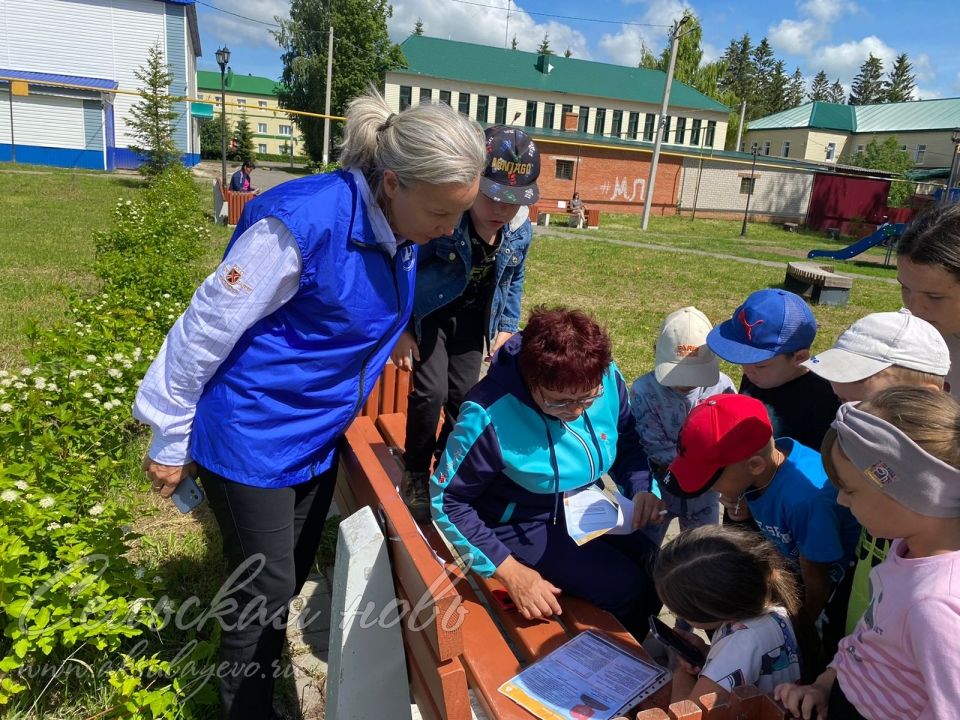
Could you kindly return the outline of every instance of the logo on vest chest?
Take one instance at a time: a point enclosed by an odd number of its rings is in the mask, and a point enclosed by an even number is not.
[[[407,246],[400,249],[401,257],[401,266],[404,272],[408,272],[412,270],[414,266],[416,257],[413,246]]]

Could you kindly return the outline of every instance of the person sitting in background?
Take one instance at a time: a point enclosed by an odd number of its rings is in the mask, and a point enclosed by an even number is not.
[[[260,192],[252,187],[250,174],[256,165],[251,161],[244,161],[241,167],[232,175],[229,187],[230,191],[237,192]]]
[[[577,228],[585,226],[585,216],[586,210],[585,206],[580,198],[580,193],[575,191],[568,207],[568,213],[577,217]]]

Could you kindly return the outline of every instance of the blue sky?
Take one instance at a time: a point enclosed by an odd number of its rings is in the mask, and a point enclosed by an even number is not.
[[[516,34],[521,49],[533,51],[547,31],[556,52],[570,48],[576,57],[633,66],[638,61],[642,43],[659,53],[664,45],[669,24],[690,7],[701,19],[707,61],[720,55],[731,39],[748,31],[756,43],[766,35],[778,56],[785,60],[789,74],[798,66],[809,80],[821,68],[848,87],[869,52],[881,57],[887,69],[898,52],[908,53],[916,74],[919,98],[960,97],[960,55],[956,51],[956,39],[960,34],[960,13],[953,4],[928,0],[855,2],[847,0],[798,0],[792,3],[751,0],[737,2],[662,0],[615,0],[596,2],[573,0],[509,0],[510,18],[507,26],[507,0],[397,0],[389,26],[391,37],[399,42],[411,32],[418,17],[423,21],[426,35],[499,46]],[[201,69],[217,70],[213,52],[223,43],[231,47],[233,72],[278,77],[281,71],[280,51],[269,32],[274,16],[287,14],[290,0],[197,0],[204,56],[198,61]],[[230,11],[251,19],[245,19],[221,11]]]

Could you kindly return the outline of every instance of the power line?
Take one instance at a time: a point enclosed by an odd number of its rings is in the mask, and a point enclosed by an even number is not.
[[[274,28],[279,28],[279,24],[264,21],[253,18],[228,10],[216,6],[203,0],[196,0],[197,4],[199,4],[217,11],[251,22]]]
[[[518,10],[512,12],[523,12],[529,15],[534,16],[573,21],[632,26],[664,28],[668,29],[672,27],[671,25],[644,23],[622,20],[603,19],[595,18],[571,16],[538,12],[518,8]],[[506,7],[497,6],[470,0],[449,0],[458,3],[497,10],[506,11]]]

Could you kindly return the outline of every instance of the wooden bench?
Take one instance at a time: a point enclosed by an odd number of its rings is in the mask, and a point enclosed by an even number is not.
[[[545,204],[537,203],[529,207],[529,216],[531,223],[543,226],[549,226],[553,215],[563,218],[559,223],[554,220],[554,224],[565,226],[575,227],[574,216],[568,209],[556,207],[549,203]],[[586,228],[598,228],[600,223],[600,208],[588,208],[585,213],[584,223]]]
[[[221,202],[227,204],[227,211],[226,222],[230,225],[236,225],[247,202],[257,196],[257,192],[238,192],[223,188],[220,178],[216,178],[215,183],[214,195],[215,201],[215,215],[217,218],[221,217],[222,211],[218,206],[217,198],[222,198]]]
[[[785,289],[810,299],[811,304],[839,306],[847,305],[853,282],[852,278],[834,273],[832,266],[819,264],[811,262],[789,262],[787,268],[784,283]]]
[[[560,596],[563,612],[559,619],[529,621],[498,603],[493,594],[503,588],[497,580],[466,574],[433,525],[416,525],[398,491],[402,475],[397,456],[404,444],[406,400],[410,385],[409,373],[389,364],[362,411],[345,435],[335,497],[340,512],[345,515],[369,505],[379,519],[387,539],[398,600],[410,611],[401,625],[412,693],[424,719],[468,720],[471,716],[470,689],[489,718],[528,720],[535,717],[498,692],[498,687],[525,666],[584,630],[597,630],[645,658],[646,652],[612,615],[578,598]],[[669,687],[661,689],[629,717],[644,720],[711,718],[715,720],[780,720],[785,714],[768,714],[779,707],[752,687],[720,703],[713,695],[701,698],[699,705],[688,702],[669,705]]]
[[[782,224],[785,231],[794,233],[798,232],[799,227],[798,223],[786,222]]]

